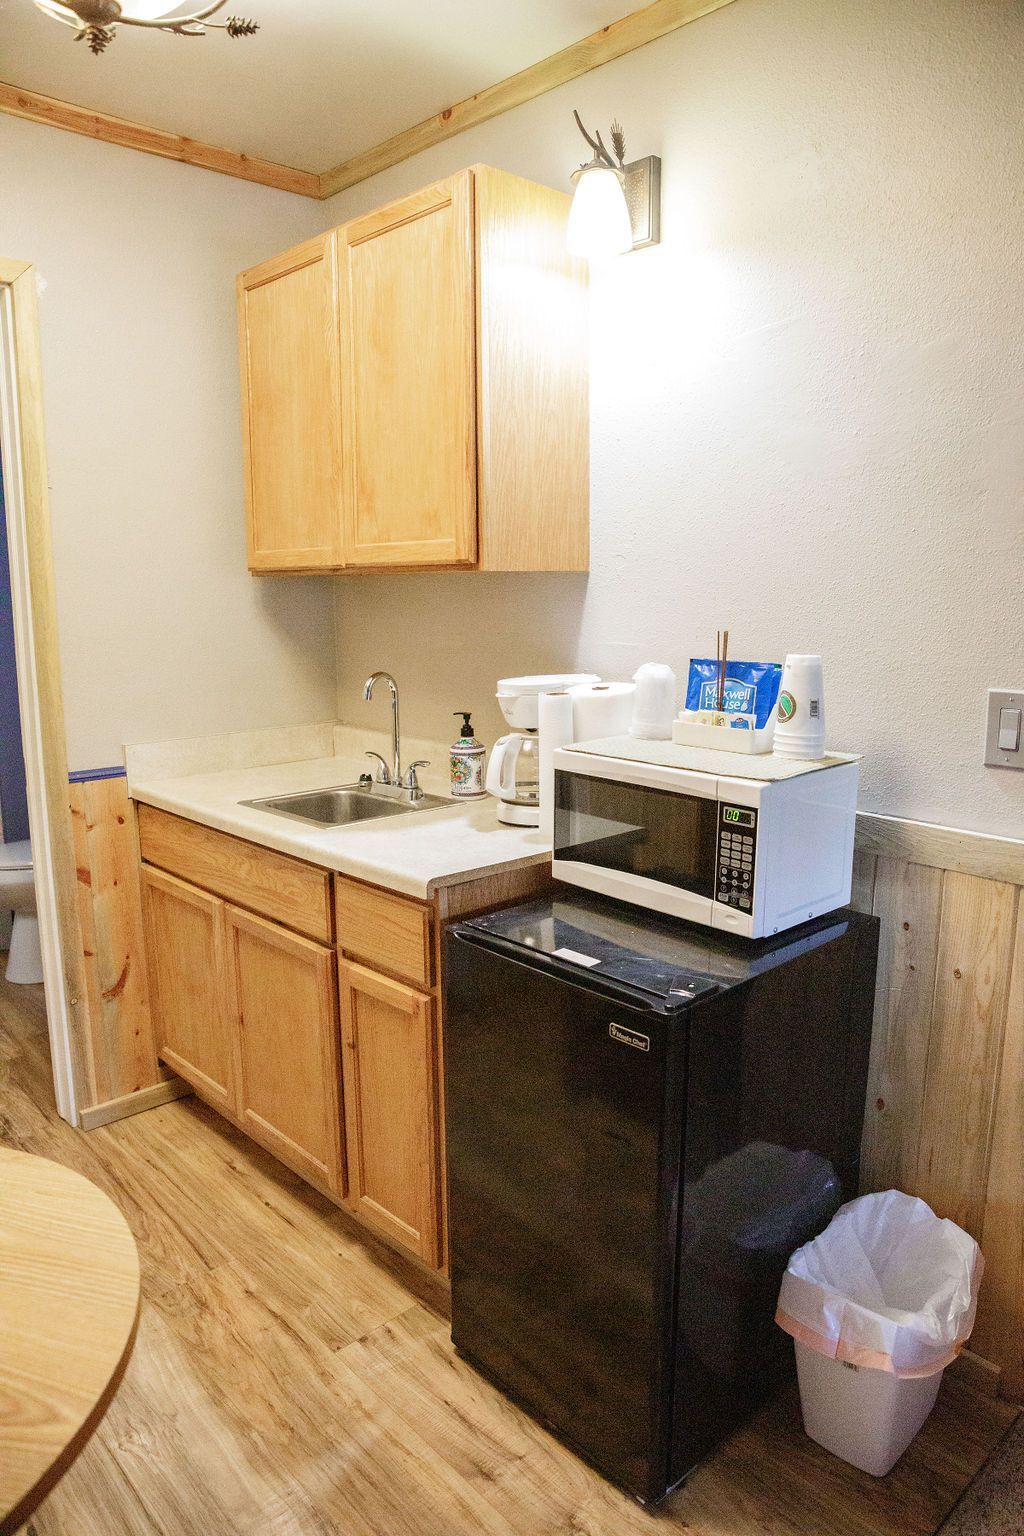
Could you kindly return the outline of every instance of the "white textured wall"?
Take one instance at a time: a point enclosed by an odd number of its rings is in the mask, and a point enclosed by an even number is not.
[[[323,212],[314,202],[0,116],[0,254],[32,261],[45,281],[40,310],[55,565],[70,765],[78,769],[118,762],[123,743],[331,718],[334,708],[335,674],[330,582],[325,578],[252,578],[246,573],[234,284],[236,272],[316,231]]]
[[[663,245],[618,261],[593,281],[592,558],[590,578],[448,575],[339,578],[339,715],[350,723],[377,717],[358,690],[372,666],[390,667],[401,682],[404,726],[418,736],[448,736],[456,707],[475,705],[488,741],[500,727],[491,696],[496,676],[579,665],[622,678],[645,659],[666,659],[683,675],[691,654],[713,652],[716,627],[729,626],[734,650],[749,658],[820,649],[825,654],[830,744],[864,752],[863,808],[1022,837],[1024,833],[1024,775],[982,767],[983,701],[988,686],[1024,686],[1022,521],[1024,309],[1024,7],[1016,0],[740,0],[720,12],[361,185],[325,205],[329,225],[479,159],[556,186],[582,155],[570,110],[601,126],[620,115],[634,156],[656,151],[664,157]]]

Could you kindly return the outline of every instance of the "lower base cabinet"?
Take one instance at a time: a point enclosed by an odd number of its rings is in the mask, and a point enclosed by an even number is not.
[[[435,992],[434,909],[418,902],[338,876],[330,886],[326,871],[146,807],[140,822],[147,953],[158,1055],[205,1100],[280,1160],[381,1234],[435,1269],[443,1266],[439,1005]],[[255,912],[238,904],[251,891]]]
[[[339,963],[343,1045],[343,1077],[347,1133],[350,1207],[364,1220],[436,1267],[440,1261],[440,1175],[438,1151],[438,1046],[434,999],[410,986],[343,959]]]
[[[224,902],[184,881],[145,865],[141,873],[152,1013],[158,1056],[215,1107],[234,1114],[237,1102],[236,1061],[223,995]]]
[[[302,1176],[341,1198],[346,1192],[340,1092],[340,1047],[334,951],[266,919],[239,909],[180,879],[143,866],[147,950],[158,1055],[205,1099]]]
[[[241,1127],[298,1173],[338,1194],[345,1195],[345,1171],[341,1124],[337,989],[334,951],[262,918],[230,906],[226,910],[226,973],[229,1020],[238,1048],[238,1110]]]

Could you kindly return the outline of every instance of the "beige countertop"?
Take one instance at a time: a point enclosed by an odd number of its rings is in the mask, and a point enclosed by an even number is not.
[[[328,757],[167,777],[144,777],[132,783],[130,792],[135,800],[327,868],[420,899],[429,899],[440,886],[456,884],[510,867],[546,862],[552,850],[536,828],[514,827],[498,822],[494,798],[333,828],[320,828],[240,804],[242,800],[356,782],[366,766],[366,758]],[[439,792],[428,777],[423,787]]]

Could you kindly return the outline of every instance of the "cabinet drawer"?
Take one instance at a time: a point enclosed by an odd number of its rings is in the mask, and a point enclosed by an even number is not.
[[[140,850],[144,860],[322,942],[331,943],[333,936],[329,874],[295,859],[146,805],[139,805]]]
[[[433,961],[430,908],[336,875],[335,888],[338,946],[344,953],[427,988],[431,987],[433,980]]]

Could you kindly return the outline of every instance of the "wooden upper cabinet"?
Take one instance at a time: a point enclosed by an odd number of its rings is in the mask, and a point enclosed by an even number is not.
[[[343,549],[346,566],[454,566],[472,564],[476,556],[476,398],[472,174],[468,170],[343,227],[338,233],[343,363]]]
[[[255,571],[322,569],[340,565],[340,447],[337,265],[334,235],[327,233],[238,276],[238,304],[249,567]]]
[[[486,166],[475,166],[354,221],[242,276],[238,283],[252,570],[470,568],[499,571],[586,570],[589,562],[589,459],[587,267],[564,249],[570,197]]]
[[[499,571],[587,571],[589,564],[589,340],[587,263],[568,254],[565,245],[570,196],[484,165],[474,168],[476,258],[478,281],[478,445],[479,569]]]

